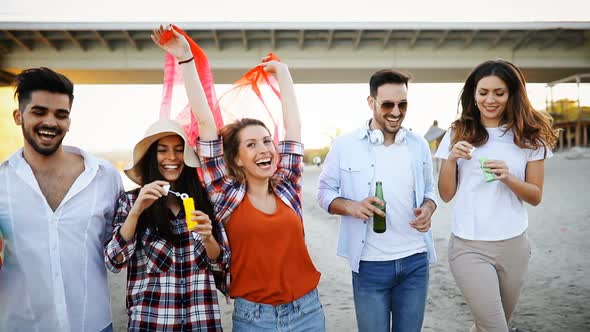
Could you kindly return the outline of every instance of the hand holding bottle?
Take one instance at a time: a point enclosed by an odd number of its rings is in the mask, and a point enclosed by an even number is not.
[[[456,162],[458,159],[463,158],[461,159],[471,160],[472,156],[470,155],[474,148],[471,144],[465,141],[458,141],[458,142],[454,144],[450,152],[448,159],[450,161]]]
[[[142,214],[144,210],[148,208],[158,199],[166,194],[166,193],[163,187],[169,184],[165,181],[158,180],[145,185],[140,189],[140,190],[136,200],[132,208],[130,213],[134,213],[138,216]]]
[[[507,180],[510,174],[509,169],[507,165],[504,161],[500,160],[490,160],[486,159],[486,160],[482,162],[482,166],[485,167],[487,173],[489,173],[492,177],[492,179],[488,181],[497,180],[504,182]]]
[[[371,196],[359,202],[351,200],[347,202],[346,208],[347,214],[353,217],[367,221],[372,217],[377,214],[378,215],[385,216],[385,213],[374,204],[377,204],[384,207],[384,202],[375,196]]]
[[[202,211],[198,210],[194,210],[187,218],[187,226],[190,225],[189,230],[199,234],[204,243],[205,243],[211,240],[215,241],[212,235],[213,226],[212,228],[212,222],[208,215]],[[190,217],[191,222],[188,221]]]

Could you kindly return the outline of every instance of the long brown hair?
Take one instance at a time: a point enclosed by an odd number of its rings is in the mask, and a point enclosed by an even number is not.
[[[460,117],[450,125],[453,132],[451,140],[451,146],[457,142],[463,140],[468,142],[475,146],[480,146],[486,143],[488,139],[488,133],[481,121],[481,114],[476,104],[475,97],[475,92],[478,82],[482,79],[489,76],[495,76],[502,80],[508,87],[509,99],[499,124],[505,125],[506,131],[513,130],[514,134],[514,143],[521,148],[537,149],[544,146],[554,147],[558,136],[558,131],[552,128],[553,120],[549,114],[544,111],[537,111],[532,107],[526,91],[526,82],[523,74],[515,65],[505,60],[499,59],[484,62],[477,66],[470,74],[465,82],[460,98],[461,112]]]
[[[228,174],[237,181],[245,182],[245,176],[240,168],[236,163],[236,158],[239,152],[240,141],[239,138],[239,134],[241,130],[249,126],[262,126],[270,133],[270,132],[264,123],[258,119],[248,118],[244,118],[235,121],[221,128],[220,133],[223,139],[223,146],[225,162]]]

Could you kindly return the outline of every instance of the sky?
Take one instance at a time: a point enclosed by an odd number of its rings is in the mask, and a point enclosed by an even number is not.
[[[0,13],[0,21],[27,22],[192,22],[390,22],[506,22],[557,21],[587,21],[590,10],[590,0],[560,0],[557,5],[556,0],[501,0],[487,1],[459,0],[422,0],[402,1],[380,0],[363,0],[346,6],[342,0],[308,0],[286,1],[238,0],[208,1],[178,0],[167,2],[155,0],[103,0],[97,1],[63,0],[1,0]]]
[[[79,146],[93,152],[130,151],[149,125],[158,119],[161,101],[162,85],[75,85],[75,99],[72,111],[72,125],[64,143]],[[330,144],[330,135],[334,135],[337,128],[345,133],[360,127],[371,117],[371,112],[367,105],[368,84],[296,84],[296,92],[302,120],[302,140],[307,148],[320,148]],[[426,132],[434,120],[438,120],[440,127],[446,129],[455,118],[458,100],[462,85],[455,83],[410,83],[408,95],[409,106],[404,125],[422,135]],[[547,91],[544,84],[530,84],[526,87],[535,108],[541,109],[545,107]],[[575,89],[570,85],[557,87],[554,91],[554,98],[576,98]],[[590,86],[585,85],[582,103],[590,105]],[[217,85],[216,90],[219,97],[231,85]],[[180,98],[173,103],[173,108],[180,110]]]

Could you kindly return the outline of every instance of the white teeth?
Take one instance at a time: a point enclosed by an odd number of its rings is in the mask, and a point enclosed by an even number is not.
[[[176,169],[179,167],[176,165],[164,165],[163,168],[166,169]]]
[[[385,119],[389,121],[396,121],[400,119],[402,117],[400,116],[386,116]]]
[[[270,158],[266,158],[264,159],[263,159],[256,161],[256,164],[266,163],[270,163],[271,161],[271,159]]]
[[[39,134],[46,135],[54,136],[57,134],[54,132],[47,131],[43,130],[38,131]]]

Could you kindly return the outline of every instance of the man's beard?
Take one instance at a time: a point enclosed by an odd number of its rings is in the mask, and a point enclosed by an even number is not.
[[[403,116],[399,118],[399,123],[400,121],[399,127],[393,128],[395,129],[390,129],[387,123],[387,120],[385,119],[381,119],[380,123],[382,127],[384,132],[389,134],[394,135],[401,129],[401,125],[403,121],[404,117]]]
[[[389,127],[385,126],[384,125],[384,130],[382,130],[386,132],[386,133],[395,135],[399,130],[400,128],[393,129],[391,130],[387,128]]]
[[[65,136],[64,136],[53,146],[49,147],[45,147],[38,145],[34,138],[26,131],[24,121],[21,126],[23,134],[25,139],[33,148],[36,152],[40,154],[45,156],[49,156],[56,152],[60,147]],[[48,130],[55,130],[57,136],[61,135],[64,132],[58,128],[51,128],[47,126],[41,126],[38,128],[33,129],[33,134],[39,130],[47,129]]]

